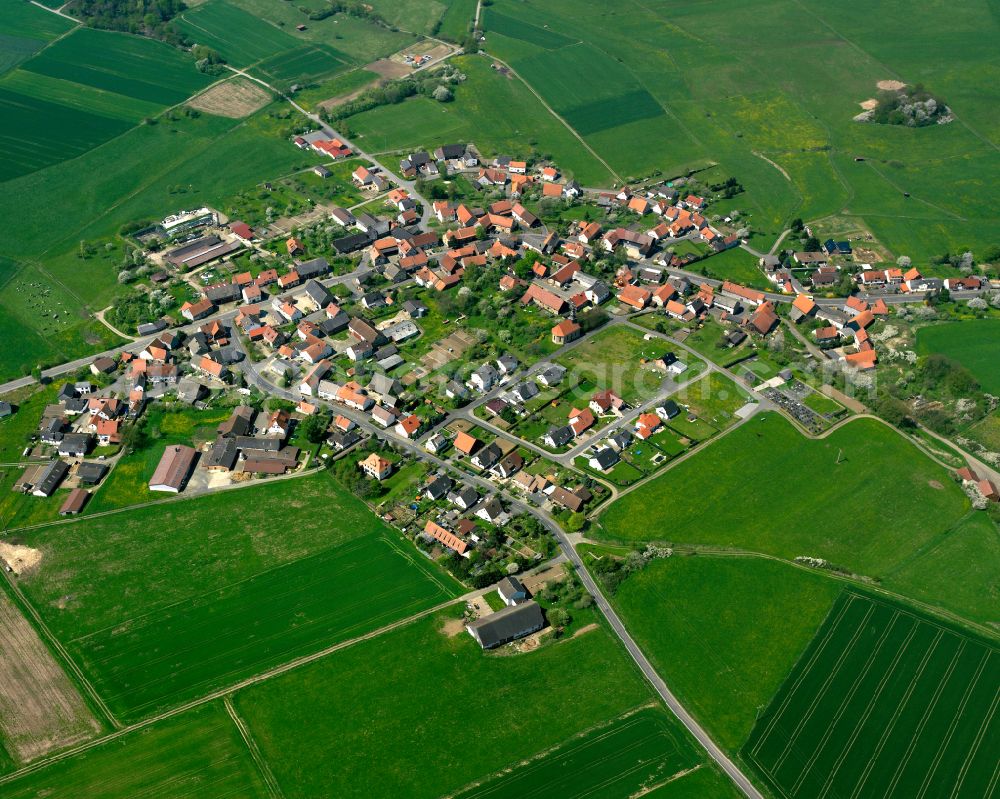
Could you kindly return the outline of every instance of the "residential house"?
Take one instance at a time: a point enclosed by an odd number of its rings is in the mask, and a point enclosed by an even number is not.
[[[358,462],[359,467],[369,478],[381,481],[385,479],[391,474],[392,468],[392,463],[377,453],[373,452],[366,457]]]

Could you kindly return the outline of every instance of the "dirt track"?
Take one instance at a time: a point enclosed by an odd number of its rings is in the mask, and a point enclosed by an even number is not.
[[[28,762],[53,750],[81,742],[95,736],[100,730],[100,726],[73,685],[28,622],[5,594],[0,593],[0,730],[5,748],[21,762]]]

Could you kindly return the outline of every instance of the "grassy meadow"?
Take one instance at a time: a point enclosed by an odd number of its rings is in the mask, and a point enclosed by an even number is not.
[[[602,627],[519,656],[485,654],[461,626],[458,609],[443,612],[352,647],[237,694],[235,706],[249,726],[287,799],[332,794],[342,797],[435,797],[450,793],[544,751],[650,700],[650,691],[629,659]]]
[[[1000,319],[981,319],[921,327],[917,332],[917,352],[923,355],[939,353],[953,359],[972,372],[985,391],[994,394],[1000,394],[1000,359],[996,356],[1000,350]]]
[[[108,330],[87,315],[107,305],[120,290],[116,279],[121,258],[120,245],[103,246],[127,221],[161,218],[171,212],[204,204],[222,207],[238,192],[320,161],[319,157],[291,147],[283,133],[288,123],[285,111],[275,104],[242,121],[212,116],[161,118],[157,125],[137,127],[79,157],[5,183],[0,196],[0,212],[19,220],[0,241],[0,329],[16,330],[17,347],[0,348],[0,380],[25,373],[37,363],[57,363],[120,343]],[[102,242],[98,248],[81,256],[81,242]],[[254,151],[254,159],[244,157],[248,149]]]
[[[963,247],[982,248],[996,241],[1000,226],[990,202],[1000,172],[998,106],[988,86],[996,25],[986,6],[964,6],[959,13],[943,3],[925,3],[901,15],[895,7],[872,8],[854,1],[834,7],[812,0],[797,4],[734,0],[670,8],[631,0],[594,6],[584,15],[572,0],[498,0],[485,12],[486,50],[508,61],[624,178],[660,172],[672,176],[713,162],[739,178],[748,191],[734,200],[763,238],[774,237],[790,218],[818,219],[837,213],[861,218],[893,255],[906,254],[918,259]],[[916,129],[854,123],[861,102],[876,95],[876,82],[886,79],[922,84],[945,99],[959,119],[949,124]]]
[[[846,591],[797,665],[761,717],[742,753],[781,797],[811,797],[823,795],[984,797],[992,794],[996,780],[996,747],[1000,737],[1000,725],[995,716],[997,683],[1000,678],[1000,652],[996,646],[889,603]]]
[[[423,561],[362,504],[325,473],[141,508],[22,532],[21,541],[42,552],[42,566],[20,580],[22,589],[53,631],[78,661],[115,713],[131,720],[333,643],[357,635],[452,597],[458,585]]]
[[[789,559],[802,555],[823,558],[843,569],[882,580],[886,587],[976,622],[995,623],[995,574],[1000,553],[995,525],[970,511],[968,500],[944,468],[925,457],[895,431],[873,420],[858,419],[817,441],[804,438],[781,416],[763,413],[702,452],[616,501],[600,516],[601,533],[616,541],[664,540],[763,553]],[[967,584],[958,589],[948,575],[960,575]]]

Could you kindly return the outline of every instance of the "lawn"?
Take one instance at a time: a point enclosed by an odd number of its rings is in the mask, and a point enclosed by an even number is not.
[[[317,85],[302,90],[295,95],[296,102],[308,109],[312,110],[325,101],[348,95],[378,80],[379,74],[361,67],[338,75]]]
[[[54,401],[60,384],[54,383],[47,386],[32,385],[0,396],[2,400],[9,402],[15,409],[15,413],[10,417],[0,420],[0,463],[18,462],[27,443],[28,436],[35,433],[46,405]]]
[[[115,713],[131,720],[382,625],[453,596],[458,585],[426,563],[363,505],[324,472],[311,476],[42,528],[21,535],[25,544],[42,551],[42,566],[20,581],[26,595],[79,662]],[[335,522],[324,510],[337,507]]]
[[[85,796],[120,797],[155,797],[159,799],[193,799],[198,796],[260,798],[270,796],[234,723],[220,702],[215,702],[130,733],[71,757],[60,760],[0,786],[5,799],[78,799]]]
[[[618,644],[601,627],[524,655],[487,655],[458,624],[461,616],[457,607],[355,646],[237,694],[235,701],[288,798],[333,795],[340,797],[435,797],[448,794],[544,751],[649,700],[650,690]]]
[[[846,591],[797,665],[762,716],[742,752],[782,797],[812,797],[824,795],[985,797],[992,794],[996,779],[996,752],[1000,737],[1000,722],[995,715],[1000,667],[1000,649],[900,606]]]
[[[676,556],[655,562],[626,579],[612,599],[629,630],[669,686],[723,747],[733,753],[745,742],[757,718],[802,653],[831,608],[842,584],[823,575],[761,557]]]
[[[632,405],[651,399],[663,390],[665,375],[661,372],[643,366],[641,361],[660,357],[672,349],[669,343],[659,339],[646,342],[642,333],[632,328],[620,325],[597,333],[556,361],[571,370],[566,379],[567,385],[582,379],[595,383],[599,388],[612,390]],[[689,362],[693,359],[682,353],[682,359]]]
[[[522,82],[492,70],[487,59],[465,56],[451,60],[467,76],[467,80],[456,87],[454,102],[442,103],[423,97],[412,98],[400,104],[382,107],[348,118],[341,126],[351,131],[359,145],[371,151],[393,151],[420,147],[431,148],[442,144],[465,140],[474,142],[484,155],[489,156],[504,152],[528,156],[531,151],[550,155],[562,170],[587,185],[601,185],[609,180],[608,173],[564,126],[548,112]]]
[[[698,423],[709,425],[717,430],[725,429],[736,421],[735,412],[744,406],[750,399],[749,395],[733,381],[718,372],[711,372],[678,392],[674,398],[679,404],[698,417],[694,423],[690,423],[684,414],[670,420],[669,425],[687,435],[682,429],[685,424],[694,424],[692,432],[696,432],[694,438],[704,438],[704,431],[696,431]]]
[[[706,276],[721,280],[729,280],[744,285],[767,291],[774,291],[774,285],[768,281],[758,265],[758,258],[740,247],[733,247],[697,263],[694,268],[700,270],[704,270]]]
[[[975,376],[985,391],[994,394],[1000,394],[1000,359],[996,356],[1000,348],[1000,319],[982,319],[922,327],[917,332],[917,349],[920,354],[940,353],[959,362]]]
[[[969,246],[977,252],[998,239],[1000,223],[992,213],[1000,165],[995,132],[1000,126],[995,98],[978,77],[991,70],[996,28],[987,6],[967,6],[956,18],[944,4],[923,4],[904,17],[888,6],[875,9],[855,0],[833,6],[812,0],[788,6],[733,0],[681,8],[631,0],[592,7],[583,15],[574,0],[498,0],[486,10],[487,51],[508,61],[621,175],[678,174],[712,163],[740,180],[747,191],[718,204],[721,211],[740,210],[763,244],[769,243],[794,216],[813,221],[833,214],[854,217],[892,252],[920,259]],[[854,123],[860,102],[875,95],[877,81],[892,77],[923,85],[946,99],[962,122],[916,129]],[[607,100],[618,95],[631,99],[614,107]]]
[[[660,708],[646,708],[574,738],[551,751],[456,794],[456,799],[499,799],[503,797],[534,797],[555,796],[571,799],[593,796],[594,786],[600,786],[602,795],[627,797],[660,783],[673,782],[688,783],[690,775],[683,772],[699,759],[691,744],[677,730],[677,722]],[[738,796],[734,786],[731,795]]]

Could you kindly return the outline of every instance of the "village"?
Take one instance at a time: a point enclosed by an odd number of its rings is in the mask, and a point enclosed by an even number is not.
[[[780,409],[812,434],[834,423],[802,368],[780,368],[794,358],[846,391],[854,374],[874,370],[879,356],[871,332],[889,316],[891,306],[945,290],[971,297],[985,286],[979,278],[925,279],[917,268],[877,270],[853,263],[851,242],[827,241],[820,250],[754,255],[769,291],[697,274],[697,261],[746,245],[736,220],[709,221],[710,199],[668,184],[598,192],[563,178],[557,165],[498,157],[485,162],[471,143],[409,153],[399,163],[400,178],[374,162],[355,166],[348,177],[365,202],[351,208],[318,206],[294,230],[251,225],[208,208],[182,212],[135,234],[155,284],[177,281],[199,294],[179,304],[178,314],[138,323],[134,344],[95,358],[47,404],[23,455],[34,459],[13,490],[45,499],[59,495],[59,515],[78,515],[123,458],[129,458],[150,408],[229,414],[197,442],[169,444],[144,478],[147,496],[198,494],[330,468],[430,557],[478,587],[501,582],[506,608],[468,629],[486,648],[542,627],[542,615],[513,576],[554,556],[558,541],[533,512],[571,534],[622,488],[648,478],[681,453],[762,409]],[[311,170],[319,181],[356,152],[341,139],[317,131],[296,137],[291,145],[323,154],[332,164]],[[561,208],[594,208],[614,218],[615,226],[577,217],[548,227],[538,214],[554,202]],[[475,193],[458,199],[426,199],[418,190],[460,180]],[[719,379],[732,387],[728,404],[689,391],[719,393]],[[848,275],[857,292],[838,298],[828,291]],[[977,478],[978,490],[995,501],[998,488]],[[335,230],[316,250],[314,229]],[[701,246],[679,256],[678,244]],[[0,404],[0,417],[16,410]]]

